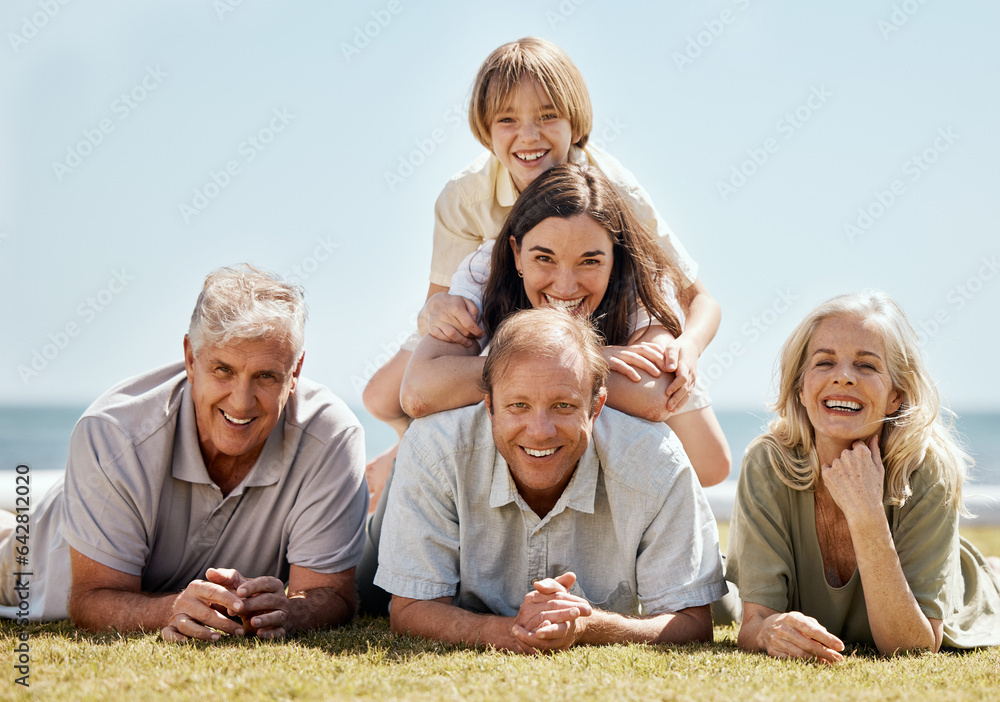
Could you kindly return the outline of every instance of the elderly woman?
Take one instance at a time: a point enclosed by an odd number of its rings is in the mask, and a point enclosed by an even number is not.
[[[665,341],[681,335],[684,325],[675,296],[677,275],[668,259],[634,217],[620,195],[598,169],[565,163],[539,176],[519,197],[493,247],[483,300],[481,323],[487,337],[467,345],[427,336],[422,339],[407,368],[400,393],[404,410],[413,418],[482,401],[478,385],[484,362],[480,354],[492,333],[507,316],[521,309],[542,306],[561,307],[591,318],[606,344],[605,354],[614,372],[609,380],[608,406],[653,421],[666,421],[681,440],[703,485],[717,484],[728,475],[730,459],[725,438],[703,391],[685,387],[680,396],[695,395],[675,412],[669,412],[666,392],[675,378],[662,370]]]
[[[922,363],[915,333],[898,306],[881,292],[836,297],[817,308],[800,323],[781,350],[778,412],[767,432],[751,443],[744,458],[729,536],[727,578],[738,586],[744,609],[738,646],[778,657],[812,658],[828,663],[841,662],[845,643],[873,643],[883,655],[910,650],[938,650],[942,645],[961,648],[1000,644],[1000,578],[958,533],[963,478],[970,460],[959,446],[952,429],[942,421],[938,394]]]

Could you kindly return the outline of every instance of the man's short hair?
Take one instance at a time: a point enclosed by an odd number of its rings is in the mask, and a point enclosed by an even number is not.
[[[194,353],[207,346],[222,346],[231,341],[270,339],[289,342],[295,351],[296,360],[301,354],[304,343],[304,327],[307,311],[301,287],[286,283],[274,274],[247,264],[240,264],[233,267],[224,267],[210,273],[206,278],[191,318],[188,334]]]
[[[588,321],[575,316],[561,309],[543,307],[522,310],[513,314],[502,323],[491,340],[480,383],[480,390],[491,397],[494,383],[502,378],[511,364],[524,354],[539,357],[559,358],[567,350],[576,351],[583,360],[585,369],[591,380],[591,390],[592,410],[606,384],[609,367],[601,352],[602,346],[598,335]]]

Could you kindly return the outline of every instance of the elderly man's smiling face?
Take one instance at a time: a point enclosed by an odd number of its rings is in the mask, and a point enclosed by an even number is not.
[[[232,342],[223,346],[205,346],[195,353],[187,336],[184,342],[186,371],[195,408],[199,440],[206,465],[210,466],[218,458],[226,456],[251,462],[255,461],[267,438],[274,428],[291,393],[294,389],[301,369],[302,357],[296,358],[294,349],[288,340],[245,340]]]
[[[531,508],[543,517],[553,506],[570,480],[578,462],[589,444],[595,419],[603,406],[604,396],[592,403],[592,382],[582,357],[576,350],[565,349],[556,357],[521,354],[512,358],[500,377],[493,381],[492,395],[486,396],[486,404],[491,416],[493,438],[498,450],[505,460],[519,492]]]

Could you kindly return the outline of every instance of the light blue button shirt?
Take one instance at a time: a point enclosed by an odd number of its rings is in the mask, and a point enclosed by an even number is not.
[[[394,595],[422,600],[453,596],[455,605],[473,611],[514,617],[534,580],[573,571],[578,577],[572,591],[600,609],[631,615],[671,612],[712,602],[726,593],[715,521],[696,476],[676,436],[664,424],[648,422],[605,408],[596,420],[592,440],[556,506],[541,519],[524,502],[494,444],[489,417],[483,404],[416,419],[402,440],[382,530],[376,584]]]

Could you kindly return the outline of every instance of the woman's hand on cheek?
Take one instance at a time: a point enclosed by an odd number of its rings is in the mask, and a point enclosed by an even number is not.
[[[850,522],[853,517],[865,514],[883,515],[883,490],[885,470],[882,463],[878,442],[880,434],[876,434],[866,442],[856,441],[851,449],[843,451],[841,456],[828,465],[822,466],[822,479],[834,500]]]

